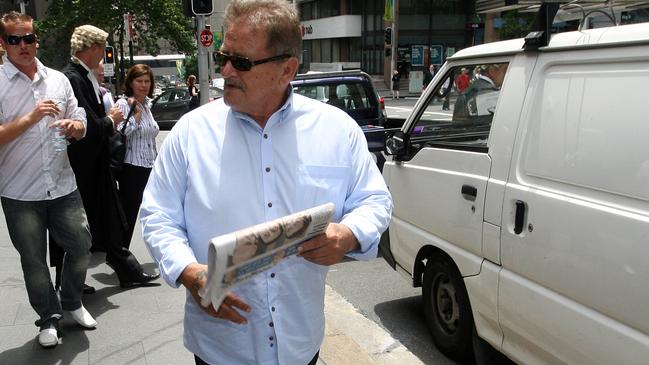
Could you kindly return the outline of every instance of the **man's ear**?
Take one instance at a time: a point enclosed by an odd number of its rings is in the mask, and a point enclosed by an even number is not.
[[[294,78],[296,74],[297,70],[299,66],[299,59],[296,57],[291,57],[287,60],[286,64],[286,68],[285,66],[284,71],[283,77],[284,77],[288,78],[288,82],[292,81]]]

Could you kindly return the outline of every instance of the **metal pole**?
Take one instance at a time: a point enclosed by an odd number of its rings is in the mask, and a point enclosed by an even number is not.
[[[26,6],[25,1],[20,1],[20,12],[23,14],[27,13],[26,12]]]
[[[207,58],[208,78],[208,87],[212,85],[209,84],[209,80],[213,80],[215,78],[214,71],[214,67],[212,57],[213,49],[213,45],[208,48],[207,49]],[[211,25],[206,23],[205,28],[207,29],[211,29]]]
[[[391,54],[391,61],[390,78],[392,77],[393,73],[396,68],[396,64],[398,45],[398,36],[399,32],[398,32],[399,0],[394,0],[393,5],[393,20],[392,31]]]
[[[205,47],[203,47],[200,41],[200,34],[203,29],[205,29],[206,20],[206,16],[202,15],[197,15],[197,40],[198,52],[197,56],[199,85],[200,95],[200,105],[206,104],[209,100],[208,69],[207,51]]]
[[[133,43],[131,39],[130,38],[128,43],[129,53],[129,57],[130,63],[129,68],[133,66],[134,65],[133,54]]]

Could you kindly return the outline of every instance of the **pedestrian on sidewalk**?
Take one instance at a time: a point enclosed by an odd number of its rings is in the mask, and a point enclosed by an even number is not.
[[[365,137],[355,121],[340,109],[293,93],[290,83],[298,69],[302,38],[299,19],[293,6],[284,0],[232,0],[225,13],[225,39],[215,58],[225,80],[224,98],[200,107],[182,117],[170,133],[162,147],[146,188],[140,212],[145,241],[159,265],[163,277],[172,287],[185,286],[188,294],[185,307],[184,342],[198,364],[316,364],[324,335],[324,291],[328,266],[340,262],[346,254],[359,259],[376,258],[378,242],[389,221],[392,205],[386,185],[368,149]],[[296,255],[285,258],[272,268],[256,275],[233,289],[219,307],[201,307],[198,291],[206,284],[209,240],[213,237],[294,213],[327,202],[334,202],[336,209],[332,222],[323,234],[303,243]]]
[[[93,74],[98,82],[100,94],[104,108],[104,109],[108,115],[113,107],[115,103],[115,101],[111,91],[104,82],[105,78],[104,64],[102,59],[97,67],[92,70]]]
[[[104,57],[106,42],[108,33],[92,25],[83,25],[75,28],[70,41],[71,61],[61,70],[69,79],[80,106],[85,109],[87,117],[87,136],[77,144],[70,146],[68,153],[87,215],[93,239],[93,249],[99,251],[106,251],[106,261],[115,271],[122,288],[147,285],[153,280],[157,279],[160,275],[146,273],[138,261],[125,245],[124,238],[128,225],[117,190],[116,178],[110,166],[109,137],[115,133],[115,126],[124,119],[124,115],[118,106],[114,106],[107,115],[102,101],[98,82],[92,72]]]
[[[399,99],[400,82],[400,78],[401,76],[398,70],[394,70],[391,80],[392,84],[392,89],[391,87],[392,93],[392,99]]]
[[[423,85],[423,86],[424,91],[433,79],[436,72],[436,70],[435,65],[431,64],[428,69],[424,70]]]
[[[127,98],[121,98],[116,103],[125,115],[129,114],[130,108],[135,108],[134,112],[130,118],[117,125],[120,131],[123,127],[122,123],[127,123],[124,132],[127,138],[126,142],[127,148],[123,169],[119,174],[119,196],[127,219],[128,227],[123,240],[125,248],[129,249],[142,199],[142,195],[157,155],[156,138],[159,132],[159,127],[152,114],[151,109],[154,86],[154,76],[150,67],[144,64],[136,64],[128,70],[125,82],[125,94]]]
[[[65,148],[65,140],[61,141],[55,134],[61,135],[74,145],[86,134],[86,117],[83,109],[79,107],[68,79],[61,73],[44,66],[36,57],[38,38],[34,30],[32,17],[13,11],[3,15],[0,21],[0,44],[6,49],[8,61],[0,69],[0,131],[0,198],[11,240],[19,254],[29,301],[39,318],[35,323],[39,328],[38,343],[45,348],[58,345],[58,322],[63,316],[63,310],[69,311],[73,319],[85,328],[95,328],[96,322],[83,306],[81,299],[82,289],[90,259],[91,238],[84,209]],[[53,287],[46,259],[47,248],[46,231],[59,241],[64,251],[60,301]]]
[[[190,100],[188,104],[188,112],[200,106],[200,93],[198,88],[196,85],[196,75],[189,75],[187,82],[188,86],[188,91],[190,96]]]

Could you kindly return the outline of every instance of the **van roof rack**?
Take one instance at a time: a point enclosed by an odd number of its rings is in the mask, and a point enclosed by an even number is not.
[[[649,1],[615,0],[476,0],[476,13],[490,13],[514,10],[525,12],[538,12],[532,31],[525,38],[524,49],[530,51],[548,45],[554,19],[559,13],[564,19],[571,17],[564,14],[582,14],[573,17],[573,19],[580,19],[579,30],[581,30],[589,16],[595,13],[603,14],[610,20],[613,25],[618,25],[614,13],[621,11],[649,8]]]

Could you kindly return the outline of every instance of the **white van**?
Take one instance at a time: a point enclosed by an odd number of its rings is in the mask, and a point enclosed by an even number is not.
[[[394,156],[385,163],[383,173],[395,203],[388,239],[381,242],[382,256],[415,286],[422,286],[425,315],[437,347],[449,355],[470,356],[474,329],[478,336],[516,362],[526,364],[649,364],[649,23],[555,34],[546,46],[526,51],[523,39],[481,45],[457,52],[438,72],[402,128],[386,142],[386,153]]]

